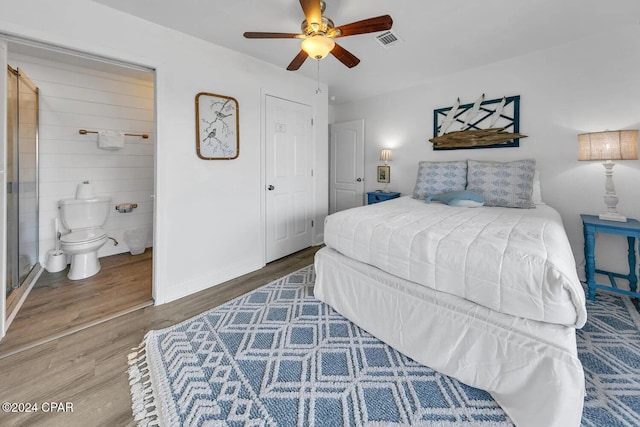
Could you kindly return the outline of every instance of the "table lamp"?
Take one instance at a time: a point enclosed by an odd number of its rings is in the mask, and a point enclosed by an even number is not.
[[[380,160],[384,162],[385,167],[379,167],[378,172],[378,182],[383,182],[384,186],[381,191],[384,193],[389,193],[389,189],[388,189],[386,184],[390,182],[390,168],[387,163],[392,160],[392,153],[391,149],[381,149],[380,156]]]
[[[578,135],[579,149],[579,155],[578,160],[596,160],[603,161],[606,176],[604,201],[607,207],[606,212],[599,215],[600,219],[613,221],[626,222],[627,218],[619,213],[616,208],[618,201],[613,180],[613,168],[615,164],[613,160],[638,160],[638,130],[619,130],[617,131],[608,131],[580,134]]]

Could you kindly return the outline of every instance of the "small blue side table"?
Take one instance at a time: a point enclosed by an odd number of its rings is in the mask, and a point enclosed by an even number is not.
[[[367,204],[372,204],[381,202],[400,197],[401,193],[397,192],[390,192],[386,193],[379,191],[373,192],[367,192],[368,197]]]
[[[637,298],[640,298],[640,293],[636,292],[638,279],[636,272],[636,252],[635,247],[636,239],[640,238],[640,222],[634,219],[628,219],[627,222],[621,222],[602,220],[597,216],[581,214],[582,219],[585,244],[584,249],[585,253],[586,267],[585,269],[588,287],[588,298],[592,300],[595,299],[595,293],[598,288],[603,289]],[[595,263],[595,233],[605,233],[615,235],[627,236],[628,254],[629,273],[628,275],[597,269]],[[595,273],[606,275],[609,278],[610,286],[600,284],[595,282]],[[615,278],[621,278],[629,281],[629,285],[630,291],[618,288]]]

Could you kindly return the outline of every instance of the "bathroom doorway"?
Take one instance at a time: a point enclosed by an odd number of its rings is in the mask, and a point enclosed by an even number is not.
[[[153,304],[153,226],[155,214],[155,70],[43,45],[11,39],[7,43],[7,62],[17,69],[26,70],[39,89],[40,101],[39,148],[35,157],[38,161],[39,185],[36,235],[35,239],[37,270],[41,274],[15,317],[5,324],[6,335],[0,342],[0,357],[21,348],[25,348],[146,306]],[[97,251],[102,269],[94,276],[72,281],[67,278],[69,255],[64,264],[47,262],[59,251],[58,233],[69,233],[60,222],[59,200],[76,197],[77,185],[89,180],[96,195],[110,196],[112,205],[104,228],[109,238],[106,244]],[[107,130],[125,134],[123,146],[118,149],[105,149],[97,144],[98,133]],[[13,226],[5,223],[5,231],[8,235]],[[5,298],[4,317],[9,300]]]

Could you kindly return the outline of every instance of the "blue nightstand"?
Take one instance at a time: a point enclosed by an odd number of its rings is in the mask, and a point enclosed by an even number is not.
[[[368,205],[381,202],[400,197],[401,193],[397,192],[392,192],[386,193],[377,191],[375,192],[367,192],[368,197],[367,202]]]
[[[595,299],[595,292],[597,288],[604,289],[614,292],[638,298],[640,298],[640,293],[636,292],[638,279],[636,273],[636,254],[635,247],[636,239],[640,238],[640,222],[634,219],[630,219],[626,222],[619,222],[602,220],[597,216],[581,214],[585,244],[584,248],[585,252],[586,267],[585,269],[588,287],[588,299]],[[596,269],[595,262],[595,233],[605,233],[615,235],[627,236],[629,273],[628,275]],[[595,278],[596,273],[608,276],[611,285],[609,286],[596,283]],[[628,280],[630,291],[618,288],[615,278],[620,278]]]

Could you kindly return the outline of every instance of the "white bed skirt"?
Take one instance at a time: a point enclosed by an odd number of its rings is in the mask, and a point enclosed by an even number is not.
[[[381,340],[415,360],[468,385],[488,391],[518,427],[579,426],[581,421],[585,386],[582,366],[578,358],[574,328],[519,318],[496,312],[456,296],[431,289],[391,275],[376,268],[346,257],[328,246],[318,251],[315,258],[316,280],[314,291],[316,298],[330,305],[339,313]]]

